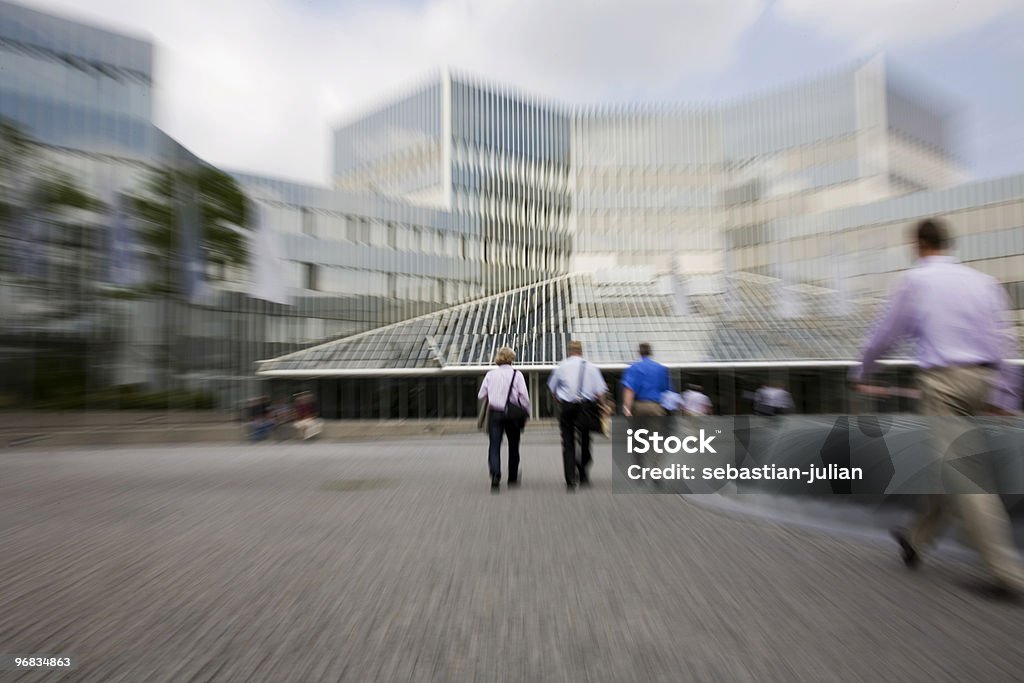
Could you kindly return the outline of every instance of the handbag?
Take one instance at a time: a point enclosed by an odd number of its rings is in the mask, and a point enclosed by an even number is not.
[[[586,367],[586,361],[582,361],[581,366],[578,385],[579,411],[577,414],[576,425],[580,430],[585,430],[589,432],[595,432],[602,431],[602,418],[600,406],[597,401],[585,399],[583,393],[584,374]]]
[[[524,408],[516,403],[511,403],[511,396],[515,381],[518,371],[514,369],[512,378],[506,400],[503,418],[508,421],[518,422],[521,424],[525,423],[529,417],[529,412]]]

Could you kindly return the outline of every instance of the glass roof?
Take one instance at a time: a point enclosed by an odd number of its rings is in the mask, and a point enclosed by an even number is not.
[[[830,361],[854,361],[881,303],[878,299],[845,300],[834,290],[804,285],[787,286],[775,278],[741,272],[722,277],[721,292],[686,296],[684,279],[671,276],[631,282],[607,282],[585,273],[563,276],[319,345],[257,364],[259,374],[358,374],[376,370],[459,370],[489,365],[497,349],[506,345],[516,350],[518,367],[551,367],[562,359],[569,339],[581,340],[588,360],[607,367],[632,362],[638,342],[650,342],[659,361],[672,366],[703,363]],[[893,357],[906,357],[905,348]]]

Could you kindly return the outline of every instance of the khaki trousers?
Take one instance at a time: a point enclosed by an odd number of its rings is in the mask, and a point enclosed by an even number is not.
[[[632,411],[633,415],[639,417],[658,417],[666,415],[666,411],[659,403],[652,401],[636,401],[633,406]]]
[[[980,491],[991,485],[991,474],[980,460],[973,462],[970,454],[984,451],[984,444],[972,443],[970,421],[963,418],[981,413],[985,405],[993,370],[982,367],[950,367],[921,371],[922,415],[953,418],[933,421],[931,425],[944,476],[954,477],[958,490],[970,490],[973,481]],[[1024,573],[1013,544],[1010,521],[998,494],[980,493],[939,494],[928,496],[926,509],[910,529],[910,544],[919,551],[932,543],[950,515],[959,516],[965,531],[987,568],[1000,583],[1012,589],[1024,590]]]

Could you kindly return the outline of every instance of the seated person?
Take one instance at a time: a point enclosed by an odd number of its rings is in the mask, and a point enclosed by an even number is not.
[[[252,398],[248,401],[245,413],[245,424],[248,437],[253,440],[257,441],[265,439],[273,428],[274,424],[269,415],[269,402],[265,396]]]
[[[314,398],[310,392],[304,392],[295,396],[295,410],[296,420],[294,424],[297,434],[304,440],[317,436],[322,432],[323,426],[323,421],[317,415]]]

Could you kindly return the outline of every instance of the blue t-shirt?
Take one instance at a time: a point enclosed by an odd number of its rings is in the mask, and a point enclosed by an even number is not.
[[[636,401],[649,401],[658,402],[663,392],[671,391],[668,368],[648,357],[640,360],[631,365],[623,375],[622,384],[625,388],[633,390]]]

